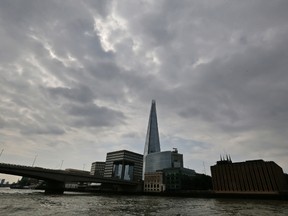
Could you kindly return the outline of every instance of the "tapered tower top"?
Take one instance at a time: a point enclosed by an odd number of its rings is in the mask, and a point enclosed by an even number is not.
[[[158,128],[157,117],[156,108],[156,104],[155,100],[152,100],[151,108],[150,113],[149,119],[147,132],[145,145],[144,152],[144,156],[146,156],[148,154],[156,152],[160,152],[160,145]]]

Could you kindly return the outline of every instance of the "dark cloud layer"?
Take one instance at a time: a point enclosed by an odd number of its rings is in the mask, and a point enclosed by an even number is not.
[[[223,152],[229,153],[236,161],[259,158],[276,161],[287,172],[287,139],[288,51],[288,12],[288,4],[286,0],[228,1],[224,0],[182,1],[134,1],[130,0],[114,1],[88,1],[80,2],[72,0],[63,2],[55,1],[0,1],[0,128],[1,140],[0,149],[6,149],[2,156],[3,161],[24,163],[32,152],[43,156],[42,166],[50,166],[56,163],[51,157],[61,161],[63,156],[58,152],[67,151],[65,159],[70,166],[82,166],[78,161],[89,164],[95,160],[104,160],[106,152],[125,148],[142,153],[144,147],[149,108],[152,98],[157,100],[159,128],[161,132],[162,149],[167,150],[177,146],[184,155],[186,165],[201,172],[201,160],[212,166]]]

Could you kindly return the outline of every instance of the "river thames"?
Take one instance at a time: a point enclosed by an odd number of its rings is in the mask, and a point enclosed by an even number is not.
[[[65,216],[72,215],[91,216],[95,215],[110,216],[149,215],[181,216],[196,215],[246,215],[265,216],[288,215],[288,201],[266,200],[210,199],[192,198],[167,197],[145,196],[132,196],[110,195],[81,194],[79,193],[66,193],[63,195],[45,195],[43,191],[25,190],[18,190],[6,188],[0,188],[0,216],[24,216],[29,215],[34,216],[41,215]]]

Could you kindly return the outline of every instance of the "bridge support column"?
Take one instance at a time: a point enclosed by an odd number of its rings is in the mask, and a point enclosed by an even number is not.
[[[46,194],[63,194],[64,192],[65,187],[65,183],[64,182],[54,181],[46,181],[45,195]]]

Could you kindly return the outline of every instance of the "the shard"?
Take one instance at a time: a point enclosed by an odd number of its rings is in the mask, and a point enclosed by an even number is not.
[[[160,152],[160,145],[158,128],[157,117],[156,108],[156,104],[155,100],[152,100],[151,108],[150,113],[149,119],[147,132],[145,145],[144,152],[143,170],[144,172],[142,173],[145,173],[146,156],[151,153]]]

